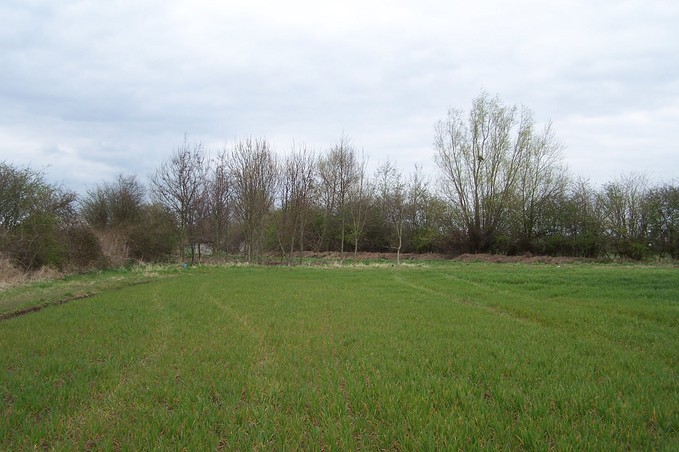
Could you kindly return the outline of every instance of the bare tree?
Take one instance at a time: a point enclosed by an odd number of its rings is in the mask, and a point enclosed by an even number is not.
[[[442,172],[441,189],[454,206],[467,233],[470,250],[476,252],[486,251],[491,247],[498,228],[505,219],[524,157],[528,153],[531,144],[533,120],[529,111],[525,108],[517,112],[517,108],[505,106],[498,98],[490,98],[485,92],[473,101],[470,113],[466,118],[461,110],[450,109],[446,117],[435,125],[435,160]]]
[[[363,153],[360,160],[357,160],[355,164],[355,173],[353,177],[353,183],[349,188],[347,200],[347,204],[351,226],[350,238],[352,239],[354,247],[354,257],[357,258],[359,242],[363,233],[372,203],[373,195],[373,188],[371,183],[367,176],[367,159]]]
[[[294,147],[283,164],[280,189],[281,203],[278,230],[278,240],[280,249],[287,258],[288,264],[292,265],[292,255],[297,244],[300,251],[300,263],[303,257],[305,232],[312,199],[316,161],[315,154],[303,145],[299,150]]]
[[[333,228],[336,215],[338,200],[338,179],[337,174],[331,161],[327,156],[322,156],[319,160],[317,169],[318,173],[318,180],[316,184],[318,188],[318,198],[323,214],[322,224],[317,243],[317,251],[324,247],[329,251],[331,247],[331,241],[329,237],[330,232]]]
[[[146,192],[145,188],[134,175],[124,175],[120,174],[113,181],[101,183],[88,190],[86,196],[80,200],[80,215],[89,226],[95,230],[103,251],[112,266],[121,265],[132,256],[139,256],[137,247],[138,241],[131,238],[139,236],[138,230],[144,227],[143,222],[145,218],[145,202]]]
[[[563,146],[556,138],[550,122],[539,135],[531,133],[529,146],[525,149],[519,165],[516,193],[516,199],[518,204],[515,209],[518,225],[520,241],[529,248],[533,239],[538,232],[540,217],[545,211],[548,204],[562,197],[566,192],[568,185],[568,174],[566,168],[562,163],[562,156]]]
[[[423,174],[421,165],[416,165],[411,173],[407,182],[407,198],[406,223],[409,229],[408,233],[411,247],[415,252],[431,251],[436,221],[432,206],[434,204],[432,195],[429,188],[429,183]]]
[[[649,217],[647,200],[649,191],[647,178],[643,175],[637,174],[630,174],[618,178],[604,185],[600,200],[605,217],[606,229],[619,256],[637,259],[643,258],[648,250],[648,241],[647,237]]]
[[[84,198],[80,200],[80,209],[83,219],[93,228],[101,230],[110,227],[111,223],[110,201],[109,190],[106,185],[101,185],[88,189],[87,193]]]
[[[230,225],[233,184],[229,171],[227,150],[223,149],[212,161],[212,165],[209,171],[208,181],[206,189],[206,197],[208,209],[208,216],[210,223],[212,234],[212,247],[214,252],[227,251],[229,225]]]
[[[355,149],[346,136],[342,136],[338,144],[332,147],[328,154],[321,158],[319,162],[319,172],[325,216],[323,235],[328,233],[330,222],[334,220],[337,224],[340,242],[340,258],[343,259],[347,232],[348,216],[347,203],[350,191],[356,182],[358,166]]]
[[[554,250],[562,254],[596,258],[605,250],[605,234],[603,228],[603,214],[600,205],[600,200],[597,192],[587,180],[579,178],[570,182],[568,187],[561,200],[557,200],[558,204],[554,210],[555,232],[563,238],[560,250]]]
[[[403,236],[406,219],[406,205],[407,191],[402,174],[391,161],[387,161],[377,169],[376,178],[380,209],[383,219],[384,227],[387,228],[391,246],[397,253],[397,264],[400,264],[400,257],[403,244]]]
[[[142,212],[146,191],[144,187],[138,180],[135,175],[126,175],[119,174],[113,182],[105,182],[90,189],[81,201],[81,216],[94,228],[101,229],[131,225],[139,222]]]
[[[656,250],[661,258],[667,253],[674,259],[679,259],[679,186],[666,183],[661,186],[653,188],[649,194],[650,229]]]
[[[204,200],[206,172],[205,159],[202,144],[190,144],[185,136],[184,141],[167,161],[163,163],[149,179],[154,200],[165,206],[176,216],[179,227],[180,237],[180,253],[183,260],[186,246],[190,246],[192,263],[195,258],[195,234],[198,217]]]
[[[254,256],[260,256],[263,250],[265,226],[267,218],[273,206],[278,179],[276,159],[268,143],[263,139],[255,139],[249,138],[236,143],[228,163],[233,184],[235,212],[242,225],[245,237],[245,252],[248,262],[253,262]]]

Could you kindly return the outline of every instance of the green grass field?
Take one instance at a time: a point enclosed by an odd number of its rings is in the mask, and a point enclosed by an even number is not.
[[[433,263],[409,267],[359,266],[340,268],[233,267],[189,269],[170,278],[113,290],[0,321],[0,450],[44,448],[65,449],[299,449],[491,449],[679,450],[679,268],[584,264],[560,266],[470,263]],[[27,288],[10,290],[0,297],[0,309],[19,294],[27,300]]]

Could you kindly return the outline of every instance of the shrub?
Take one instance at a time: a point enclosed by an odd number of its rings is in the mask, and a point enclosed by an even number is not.
[[[60,270],[66,260],[66,246],[60,235],[58,220],[55,216],[45,213],[35,213],[26,218],[16,229],[10,232],[10,239],[7,250],[12,260],[20,267],[26,271],[33,270],[46,266],[52,266]]]
[[[128,242],[130,257],[141,260],[153,262],[166,261],[176,253],[179,242],[179,235],[173,217],[167,210],[160,206],[156,205],[150,205],[144,207],[142,218],[140,223],[129,228]]]
[[[635,241],[622,239],[615,242],[614,246],[617,253],[621,258],[625,258],[633,260],[642,260],[648,256],[649,250],[645,244]]]
[[[95,268],[100,269],[108,267],[108,261],[105,256],[98,238],[90,227],[84,224],[77,224],[70,227],[65,231],[68,242],[68,266],[73,269],[79,271],[91,269]]]

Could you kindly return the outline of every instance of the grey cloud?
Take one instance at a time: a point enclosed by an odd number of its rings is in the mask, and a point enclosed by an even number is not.
[[[676,19],[679,7],[663,2],[570,2],[556,5],[527,1],[520,7],[497,1],[480,4],[440,1],[414,2],[348,1],[340,7],[301,1],[284,3],[260,1],[232,3],[190,2],[67,2],[9,1],[0,6],[3,17],[13,18],[0,36],[0,88],[0,133],[12,146],[0,144],[0,159],[14,159],[17,143],[25,142],[26,155],[58,160],[59,154],[71,165],[58,168],[73,184],[91,183],[90,171],[139,173],[143,176],[169,154],[186,132],[196,139],[220,144],[245,135],[264,135],[286,150],[294,139],[323,148],[346,132],[377,161],[388,156],[409,165],[417,160],[431,166],[432,125],[451,105],[465,110],[482,87],[509,103],[523,103],[534,110],[539,121],[551,118],[576,170],[598,164],[597,173],[616,175],[619,168],[611,159],[587,159],[594,151],[610,156],[622,151],[605,137],[626,135],[625,162],[635,146],[645,146],[664,156],[677,140],[675,128],[664,124],[677,120],[678,111],[667,110],[679,101]],[[626,123],[622,116],[641,111],[658,121],[646,127],[656,138],[639,141],[642,126]],[[88,171],[74,171],[80,163]]]

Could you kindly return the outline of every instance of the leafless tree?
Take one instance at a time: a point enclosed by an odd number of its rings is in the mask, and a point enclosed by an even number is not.
[[[354,247],[354,257],[357,257],[359,242],[362,236],[368,216],[369,211],[372,205],[373,195],[373,187],[367,175],[367,165],[368,161],[364,153],[362,153],[360,160],[356,159],[353,181],[348,190],[347,205],[351,225],[350,238],[352,239]]]
[[[283,163],[280,190],[281,203],[278,230],[278,241],[280,249],[287,258],[288,264],[292,264],[292,256],[297,244],[300,251],[300,262],[302,261],[304,248],[304,240],[313,193],[316,167],[316,155],[303,144],[298,150],[294,147]]]
[[[600,200],[605,220],[606,229],[618,254],[622,257],[627,257],[637,259],[643,258],[647,251],[647,235],[649,223],[649,215],[647,201],[649,189],[646,176],[639,174],[631,174],[618,177],[613,181],[604,185]]]
[[[356,182],[357,176],[357,166],[356,151],[346,136],[342,136],[339,142],[324,156],[319,160],[319,175],[322,201],[324,205],[325,219],[323,233],[324,237],[328,232],[330,223],[333,219],[338,223],[340,243],[340,258],[343,259],[347,232],[348,216],[347,203],[350,191]]]
[[[518,218],[519,237],[524,244],[529,244],[537,232],[540,216],[546,211],[547,204],[559,199],[566,193],[568,185],[568,172],[562,161],[563,146],[556,138],[550,122],[540,134],[530,133],[530,141],[520,160],[516,190],[516,202],[515,213]]]
[[[144,218],[146,190],[135,175],[124,175],[120,174],[114,180],[101,183],[89,189],[80,202],[80,214],[83,220],[95,231],[103,250],[111,265],[121,265],[130,257],[138,254],[132,237],[136,235],[139,229],[145,227],[141,224]]]
[[[105,182],[88,190],[87,194],[81,201],[81,214],[87,223],[94,228],[101,229],[130,225],[138,222],[142,213],[146,191],[144,187],[138,180],[135,175],[120,175],[112,182]]]
[[[414,252],[431,252],[437,236],[441,235],[440,225],[444,211],[439,208],[444,204],[430,190],[428,178],[423,174],[421,165],[416,164],[405,181],[405,202],[404,215],[403,246]]]
[[[407,221],[413,233],[420,233],[430,226],[432,222],[430,205],[432,196],[429,187],[429,183],[423,174],[421,166],[416,164],[409,177],[407,184],[408,188],[407,193],[407,203],[409,207],[407,210]]]
[[[528,110],[505,106],[498,98],[490,98],[485,92],[473,101],[469,115],[465,117],[461,110],[450,109],[446,117],[435,125],[435,160],[442,172],[441,188],[449,200],[454,206],[467,233],[470,250],[476,252],[488,250],[492,244],[496,231],[506,216],[523,160],[530,149],[533,123],[532,116]]]
[[[337,205],[338,178],[330,159],[326,156],[321,156],[318,162],[317,174],[318,178],[315,185],[318,187],[317,194],[318,198],[317,200],[323,213],[323,219],[321,228],[316,241],[317,247],[316,251],[320,251],[324,246],[327,251],[330,251],[331,242],[329,236],[336,215]]]
[[[649,193],[649,208],[650,230],[656,250],[661,258],[665,257],[666,253],[670,255],[673,259],[679,259],[679,185],[675,184],[666,183],[654,188]]]
[[[149,179],[154,200],[165,206],[176,216],[179,227],[180,237],[180,253],[183,260],[186,246],[190,246],[192,263],[195,258],[195,233],[197,223],[204,199],[206,174],[205,158],[202,144],[190,144],[185,136],[184,141],[177,149],[168,160],[163,163]]]
[[[253,262],[254,257],[260,257],[263,250],[265,225],[272,208],[278,181],[278,175],[276,159],[268,143],[263,139],[255,139],[249,138],[236,143],[228,163],[233,184],[234,202],[235,212],[243,228],[245,239],[245,253],[248,262]]]
[[[553,239],[556,239],[556,249],[551,249],[551,254],[560,253],[558,254],[588,257],[598,257],[605,248],[606,236],[603,229],[603,215],[600,200],[597,191],[588,180],[577,178],[569,181],[566,191],[555,199],[547,206],[541,206],[541,211],[547,210],[553,223]]]
[[[400,257],[403,244],[404,228],[406,222],[407,210],[407,189],[401,172],[391,161],[387,161],[379,166],[376,173],[376,180],[379,199],[380,210],[383,218],[384,227],[388,230],[387,236],[390,238],[391,246],[397,253],[397,264],[400,264]]]
[[[226,149],[223,149],[212,161],[209,171],[208,182],[206,189],[206,197],[208,209],[208,216],[212,234],[212,247],[214,252],[223,251],[227,251],[228,237],[228,232],[230,224],[233,185],[229,171],[228,162],[229,157]]]

